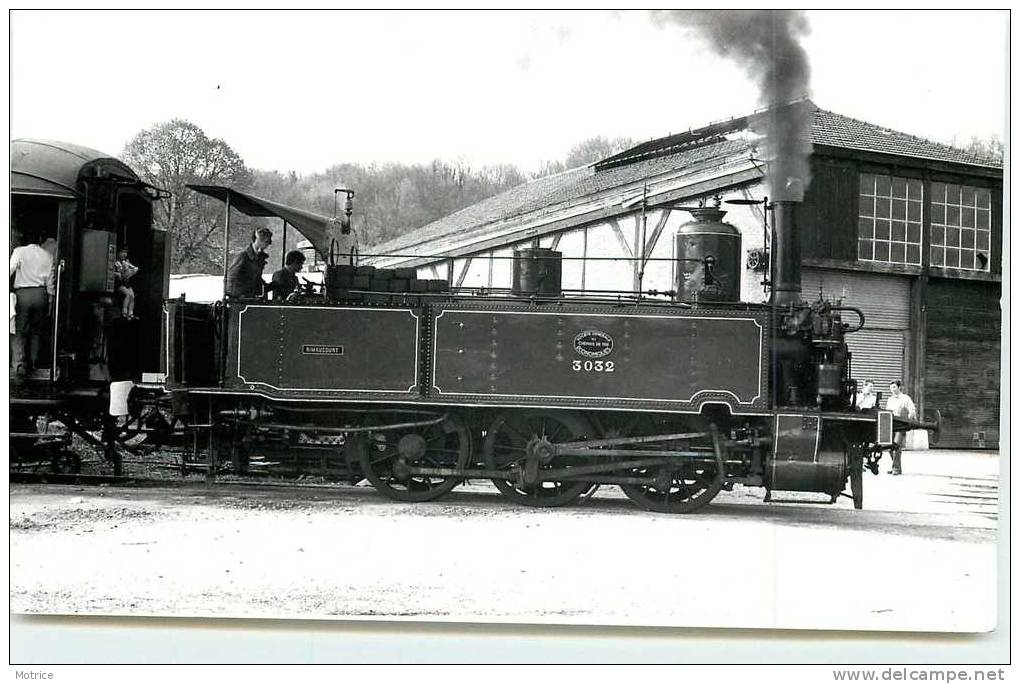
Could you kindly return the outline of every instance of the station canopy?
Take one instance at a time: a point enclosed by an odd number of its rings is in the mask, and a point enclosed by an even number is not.
[[[331,241],[340,230],[340,225],[338,221],[330,217],[258,197],[226,186],[210,185],[190,185],[186,186],[195,191],[215,198],[225,203],[229,200],[230,207],[246,215],[254,217],[275,217],[283,220],[302,234],[323,258],[327,258]]]

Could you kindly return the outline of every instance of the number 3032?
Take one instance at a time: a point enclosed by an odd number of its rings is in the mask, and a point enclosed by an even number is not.
[[[572,367],[573,371],[582,372],[605,372],[609,373],[615,371],[615,361],[587,360],[572,360]]]

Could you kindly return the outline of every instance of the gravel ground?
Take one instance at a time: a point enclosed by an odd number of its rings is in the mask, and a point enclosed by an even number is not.
[[[866,475],[866,511],[855,511],[846,498],[834,505],[762,504],[760,488],[724,492],[702,514],[671,516],[639,511],[610,486],[574,507],[547,510],[516,507],[505,502],[488,483],[473,483],[430,505],[387,502],[368,487],[241,487],[192,483],[148,488],[11,485],[10,490],[10,599],[13,613],[304,618],[426,619],[540,623],[937,631],[985,631],[995,627],[998,455],[993,453],[932,451],[906,454],[904,477]]]

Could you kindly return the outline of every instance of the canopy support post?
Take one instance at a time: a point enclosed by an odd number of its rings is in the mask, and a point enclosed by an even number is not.
[[[223,264],[223,293],[225,298],[227,291],[227,281],[229,266],[229,238],[230,220],[231,200],[229,191],[228,190],[225,200],[224,227]]]
[[[281,267],[286,267],[287,242],[287,235],[288,223],[286,219],[281,219],[283,223],[283,235],[282,239],[281,262]]]

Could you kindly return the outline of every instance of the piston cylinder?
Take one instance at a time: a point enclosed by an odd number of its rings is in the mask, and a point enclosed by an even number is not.
[[[731,302],[740,300],[741,250],[741,235],[736,227],[722,221],[725,211],[714,206],[686,210],[694,216],[694,220],[683,225],[678,229],[676,237],[676,254],[678,261],[676,289],[681,300],[687,302]]]
[[[526,297],[532,296],[557,297],[562,296],[562,253],[548,248],[527,248],[515,250],[513,260],[512,295]]]
[[[816,415],[778,414],[775,418],[775,431],[773,437],[773,452],[766,463],[765,484],[770,490],[817,492],[833,495],[841,492],[848,473],[841,435],[830,429],[831,434],[822,434],[822,420]]]

